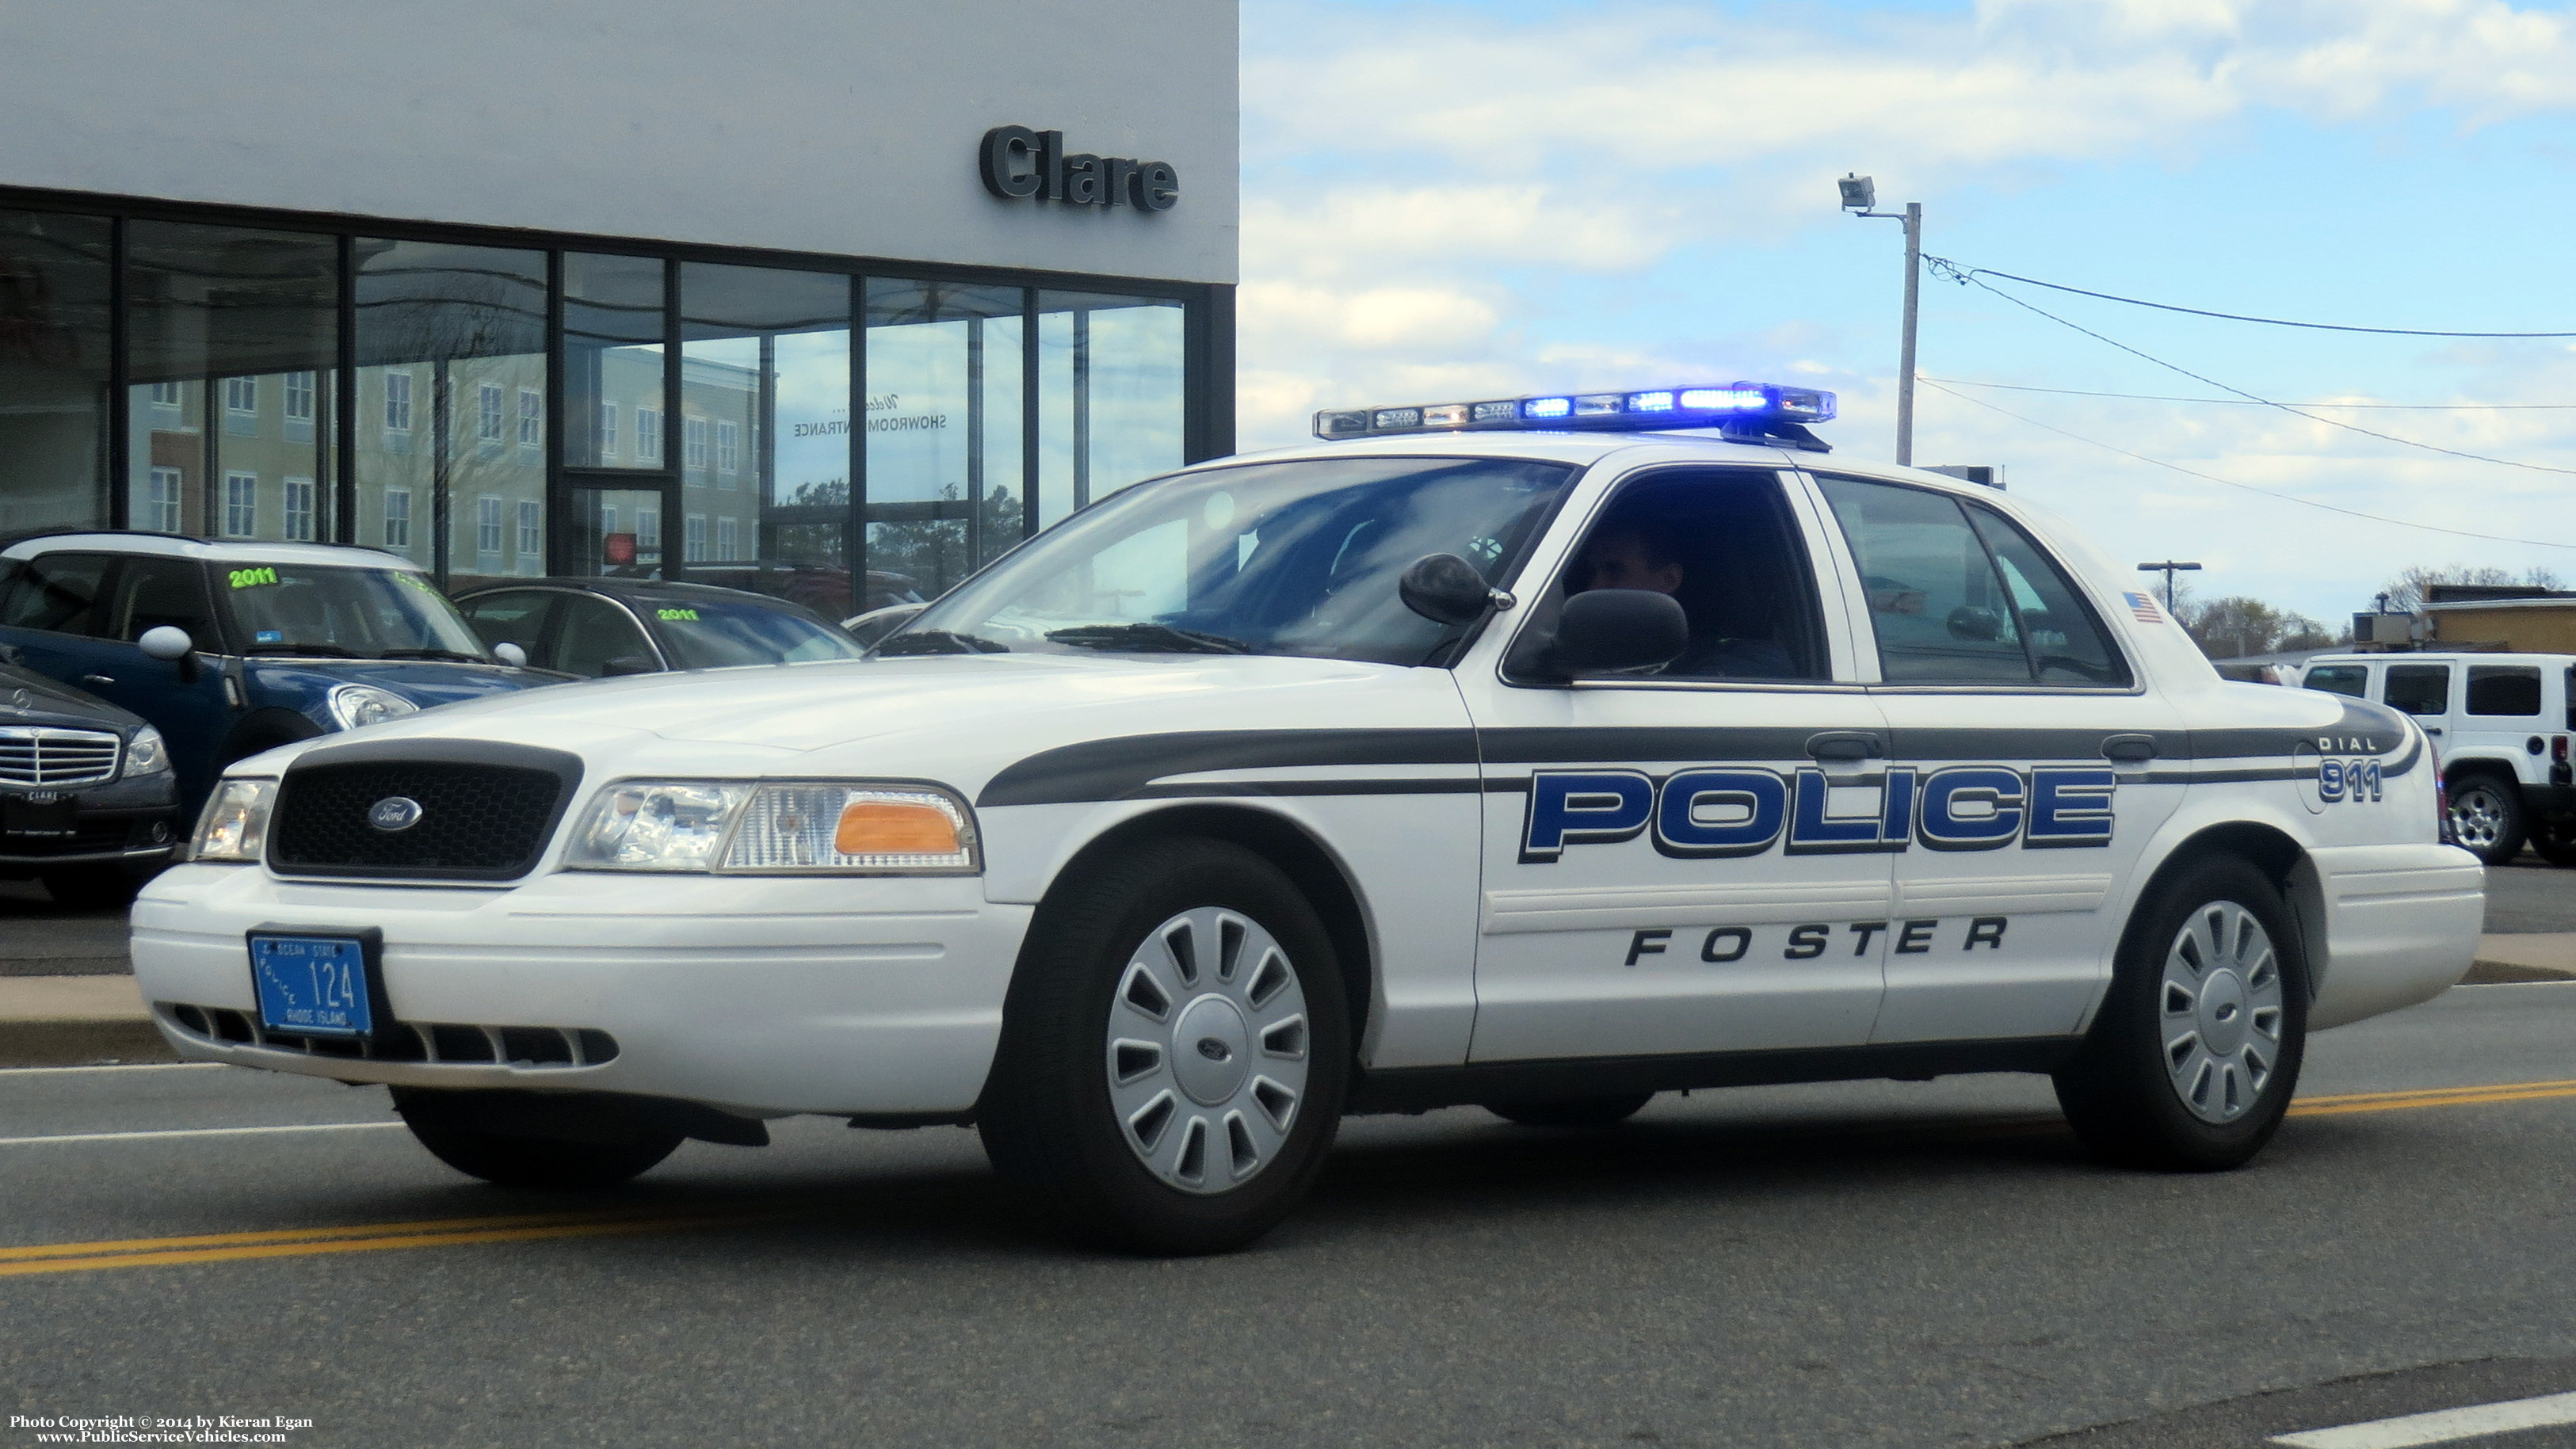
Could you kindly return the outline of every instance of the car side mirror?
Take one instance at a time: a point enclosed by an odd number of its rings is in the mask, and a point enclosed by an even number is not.
[[[841,627],[861,645],[871,647],[908,623],[928,607],[928,603],[901,603],[871,610],[844,620]]]
[[[492,653],[499,662],[510,667],[521,668],[528,667],[529,657],[524,648],[514,642],[502,641],[492,646]]]
[[[1682,656],[1689,644],[1689,624],[1680,604],[1668,595],[1648,590],[1598,589],[1573,595],[1566,600],[1560,612],[1555,638],[1544,659],[1552,672],[1567,676],[1590,673],[1635,671],[1665,665]]]
[[[603,677],[614,677],[658,672],[661,666],[651,657],[639,655],[614,656],[604,662]]]
[[[1408,566],[1398,580],[1399,598],[1412,612],[1438,623],[1451,626],[1471,625],[1509,598],[1489,585],[1473,564],[1454,554],[1440,553],[1423,556]]]
[[[190,656],[195,650],[194,641],[186,631],[173,625],[159,625],[145,630],[135,642],[148,657],[166,662],[173,662]]]

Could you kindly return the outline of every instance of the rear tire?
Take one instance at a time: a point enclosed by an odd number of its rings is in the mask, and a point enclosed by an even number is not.
[[[1000,1050],[978,1114],[983,1143],[996,1169],[1024,1191],[1044,1226],[1082,1241],[1151,1254],[1186,1255],[1227,1251],[1255,1240],[1291,1213],[1321,1172],[1341,1116],[1351,1054],[1339,967],[1320,917],[1280,869],[1243,846],[1204,837],[1147,843],[1060,884],[1033,924],[1005,1010]]]
[[[2576,822],[2539,822],[2530,831],[2528,844],[2547,863],[2556,867],[2576,867]]]
[[[434,1093],[426,1101],[397,1090],[396,1105],[413,1137],[436,1158],[458,1171],[502,1187],[551,1192],[592,1192],[619,1186],[662,1162],[685,1140],[676,1132],[640,1131],[630,1140],[603,1142],[573,1141],[506,1134],[447,1120],[434,1104]]]
[[[2309,979],[2288,911],[2275,885],[2250,862],[2224,854],[2189,866],[2154,888],[2132,917],[2102,1009],[2077,1057],[2055,1073],[2056,1094],[2079,1139],[2105,1161],[2164,1171],[2222,1171],[2248,1162],[2276,1131],[2296,1086],[2303,1058]]]
[[[2448,789],[2449,810],[2456,840],[2490,866],[2506,865],[2519,854],[2528,836],[2527,815],[2517,785],[2496,775],[2480,772],[2459,777]]]
[[[1546,1128],[1582,1129],[1611,1127],[1627,1120],[1653,1100],[1653,1092],[1578,1098],[1492,1102],[1482,1104],[1487,1111],[1518,1125]]]

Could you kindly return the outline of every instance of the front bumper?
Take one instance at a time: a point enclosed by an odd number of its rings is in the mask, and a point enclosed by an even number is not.
[[[787,878],[555,873],[502,890],[294,882],[254,867],[184,864],[160,875],[140,895],[133,913],[132,955],[138,983],[164,1035],[183,1056],[350,1081],[458,1088],[559,1088],[680,1098],[751,1116],[803,1113],[933,1117],[966,1112],[976,1101],[992,1060],[1011,971],[1033,908],[984,901],[980,878]],[[375,1056],[326,1055],[240,1027],[257,1016],[244,933],[260,927],[382,931],[384,982],[396,1021],[425,1028]]]

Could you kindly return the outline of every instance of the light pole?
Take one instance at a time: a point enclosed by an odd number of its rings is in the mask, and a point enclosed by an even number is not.
[[[2137,567],[2140,572],[2162,572],[2165,576],[2165,601],[2168,615],[2175,614],[2175,574],[2184,571],[2199,571],[2204,567],[2200,562],[2168,561],[2141,563]]]
[[[1908,202],[1902,213],[1875,211],[1874,179],[1853,173],[1838,181],[1842,207],[1857,217],[1900,220],[1904,226],[1906,245],[1906,265],[1895,459],[1900,466],[1911,466],[1916,360],[1916,344],[1921,247],[1922,204]]]

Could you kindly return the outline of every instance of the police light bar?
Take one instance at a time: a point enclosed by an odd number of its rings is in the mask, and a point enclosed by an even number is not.
[[[1624,392],[1534,395],[1489,401],[1326,410],[1314,414],[1314,435],[1327,440],[1437,432],[1505,430],[1660,430],[1711,428],[1814,442],[1800,425],[1835,418],[1837,400],[1832,392],[1748,382]]]

